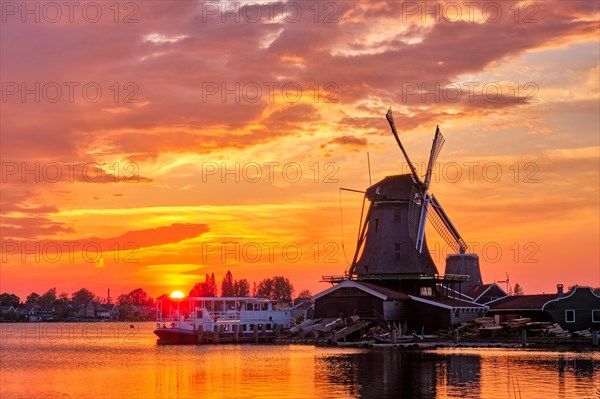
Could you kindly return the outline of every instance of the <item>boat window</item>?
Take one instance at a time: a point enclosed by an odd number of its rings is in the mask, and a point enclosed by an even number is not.
[[[271,330],[271,324],[267,324],[266,327],[267,330]]]
[[[242,331],[247,331],[247,325],[245,324],[243,325],[242,326]]]
[[[197,318],[202,318],[203,316],[203,311],[201,310],[197,310],[196,315]]]
[[[255,329],[255,325],[254,324],[250,324],[249,328],[250,326],[250,331],[254,331]]]
[[[268,303],[262,303],[261,305],[261,309],[264,311],[268,310]]]

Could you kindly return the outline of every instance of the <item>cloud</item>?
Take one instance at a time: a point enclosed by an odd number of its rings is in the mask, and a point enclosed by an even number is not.
[[[146,229],[130,231],[123,233],[122,235],[108,238],[96,238],[98,237],[64,240],[38,240],[34,242],[29,242],[21,240],[9,240],[3,233],[2,238],[2,245],[7,246],[14,247],[13,243],[22,248],[34,247],[36,245],[51,250],[56,247],[68,248],[69,246],[79,248],[85,248],[89,247],[97,249],[103,252],[110,252],[116,249],[139,249],[168,244],[178,243],[184,240],[195,238],[209,231],[208,225],[202,224],[180,223],[175,223],[170,225]]]
[[[337,145],[351,151],[359,151],[368,145],[368,142],[366,138],[362,138],[354,136],[347,135],[343,136],[340,136],[333,139],[326,143],[321,145],[321,148],[326,148],[332,145]]]

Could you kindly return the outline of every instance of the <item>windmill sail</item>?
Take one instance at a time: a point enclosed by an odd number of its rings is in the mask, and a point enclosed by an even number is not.
[[[430,198],[427,191],[429,186],[433,167],[445,141],[438,127],[436,127],[436,131],[432,145],[424,183],[423,184],[423,197],[421,213],[419,221],[416,244],[416,249],[420,252],[422,252],[424,237],[425,227],[427,219],[428,210],[430,202]]]
[[[416,182],[421,188],[422,182],[414,166],[410,160],[406,151],[399,138],[395,125],[393,117],[391,106],[386,114],[386,118],[390,126],[395,139],[403,154],[407,163]]]
[[[429,187],[431,176],[432,170],[433,168],[445,141],[445,140],[440,131],[439,126],[437,126],[435,135],[430,154],[429,162],[427,168],[424,184],[426,189]]]
[[[436,230],[451,248],[457,253],[464,254],[468,248],[467,244],[464,241],[436,198],[432,194],[431,199],[431,204],[435,212],[430,213],[430,221]]]

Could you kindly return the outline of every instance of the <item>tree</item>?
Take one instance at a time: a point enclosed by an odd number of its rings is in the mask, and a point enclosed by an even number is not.
[[[83,288],[73,293],[72,292],[71,298],[73,301],[82,302],[86,302],[93,301],[95,298],[95,294],[89,290],[85,288]]]
[[[28,295],[26,299],[26,303],[35,304],[33,303],[37,304],[39,301],[40,295],[34,292],[32,292],[32,293]]]
[[[233,277],[231,272],[229,271],[228,271],[222,281],[221,288],[221,296],[224,297],[231,297],[236,296]]]
[[[258,284],[256,296],[261,297],[267,298],[275,300],[291,300],[294,291],[293,286],[290,281],[286,278],[282,276],[276,276],[272,278],[267,278],[263,280]]]
[[[234,285],[235,295],[235,296],[240,297],[246,297],[250,296],[250,286],[248,280],[244,279],[238,281],[235,281]]]
[[[266,298],[270,298],[272,294],[273,290],[273,280],[270,278],[266,278],[259,282],[258,286],[256,288],[256,292],[255,296],[258,297]]]
[[[138,288],[133,290],[128,294],[131,300],[131,303],[135,304],[144,305],[152,305],[154,302],[153,298],[149,296],[148,295],[142,288]]]
[[[0,305],[3,306],[12,306],[16,308],[20,303],[20,299],[17,295],[13,294],[9,294],[5,292],[5,293],[0,294]]]
[[[577,284],[573,284],[575,285],[568,286],[567,291],[568,293],[572,291],[576,288],[581,287],[581,285]]]
[[[40,296],[38,302],[41,306],[49,306],[54,305],[57,300],[56,289],[57,288],[51,288],[45,293]]]
[[[204,280],[206,281],[200,283],[196,283],[195,285],[189,293],[189,296],[196,297],[217,297],[217,289],[216,284],[213,273],[210,277],[207,273]]]
[[[304,300],[310,299],[312,296],[311,291],[309,290],[302,290],[295,299],[294,302],[300,302]]]
[[[68,303],[69,299],[68,293],[64,292],[62,292],[57,299],[57,304],[64,305],[65,305]]]
[[[522,287],[519,283],[516,283],[514,287],[513,294],[515,296],[520,296],[524,295],[524,291]]]
[[[217,296],[217,287],[214,274],[212,272],[210,278],[208,278],[208,274],[206,277],[207,287],[208,296],[215,297]]]

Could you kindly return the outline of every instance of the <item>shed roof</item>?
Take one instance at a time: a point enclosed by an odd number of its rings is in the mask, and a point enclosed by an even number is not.
[[[319,293],[315,294],[312,298],[317,299],[322,297],[341,288],[356,288],[375,296],[383,300],[406,300],[410,299],[410,296],[399,291],[379,286],[375,284],[361,281],[345,280],[340,283],[333,286]]]
[[[544,304],[553,299],[557,298],[558,294],[543,294],[529,295],[509,296],[490,303],[489,302],[490,310],[503,310],[501,311],[510,310],[542,310]]]

